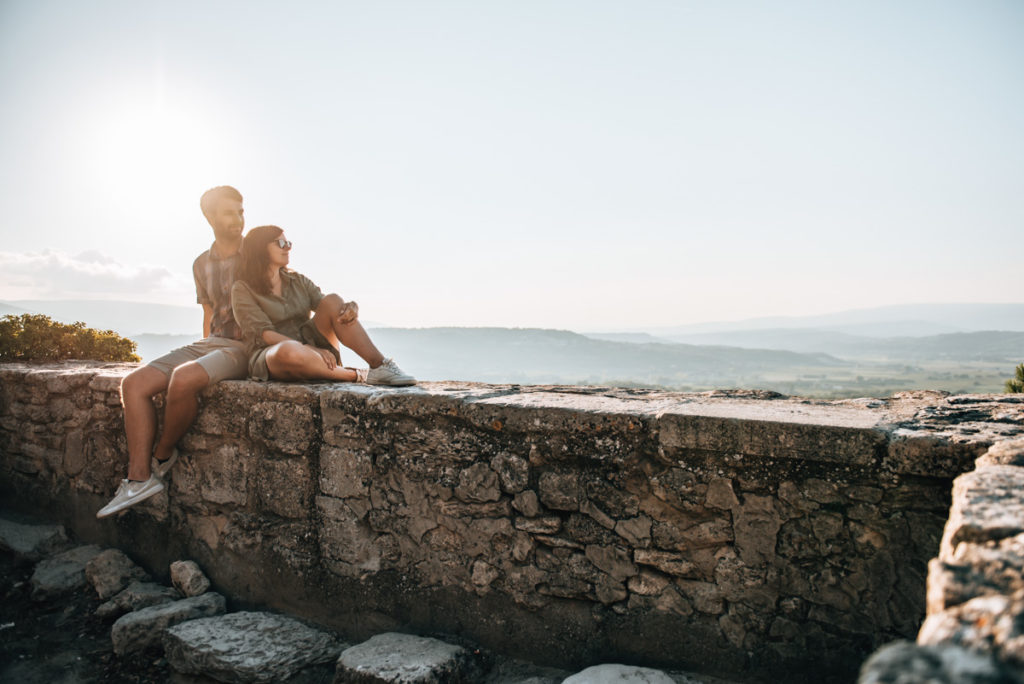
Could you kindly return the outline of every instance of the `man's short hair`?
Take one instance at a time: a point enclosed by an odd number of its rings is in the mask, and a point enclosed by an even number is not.
[[[203,193],[200,199],[200,207],[204,216],[209,220],[215,204],[219,200],[223,198],[231,199],[242,202],[243,198],[239,191],[231,186],[224,185],[212,188]]]

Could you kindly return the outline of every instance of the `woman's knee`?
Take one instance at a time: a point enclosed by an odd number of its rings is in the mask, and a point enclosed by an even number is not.
[[[324,296],[316,308],[316,313],[329,316],[336,316],[340,311],[345,301],[339,295],[332,293]]]
[[[278,343],[267,350],[266,359],[269,367],[274,368],[288,369],[301,365],[304,350],[303,346],[300,342],[291,340]]]

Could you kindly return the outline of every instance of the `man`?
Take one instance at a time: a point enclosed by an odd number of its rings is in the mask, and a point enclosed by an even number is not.
[[[204,339],[173,351],[132,372],[123,379],[121,389],[129,461],[127,478],[122,481],[113,499],[97,513],[97,518],[103,518],[152,497],[164,489],[163,479],[178,458],[176,444],[192,423],[198,410],[198,393],[208,386],[221,380],[246,378],[248,368],[247,358],[239,329],[232,312],[230,294],[235,275],[244,224],[242,195],[232,186],[219,186],[209,190],[200,198],[200,209],[216,235],[213,245],[195,260],[193,268],[198,303],[203,307],[203,331]],[[166,390],[163,431],[156,442],[157,418],[153,397]]]

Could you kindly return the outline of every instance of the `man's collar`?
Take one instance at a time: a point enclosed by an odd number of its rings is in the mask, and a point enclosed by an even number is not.
[[[216,239],[211,245],[209,252],[211,258],[215,260],[221,260],[234,257],[241,253],[241,242],[239,242],[239,246],[236,252],[225,257],[219,256],[217,249],[217,244]]]

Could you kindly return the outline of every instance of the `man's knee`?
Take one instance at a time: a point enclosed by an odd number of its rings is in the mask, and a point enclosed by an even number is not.
[[[168,398],[184,395],[196,395],[210,383],[210,377],[202,365],[193,361],[178,367],[172,373],[168,387]]]
[[[167,375],[155,368],[147,365],[136,369],[122,379],[120,390],[122,400],[136,398],[150,398],[167,389],[169,380]]]

